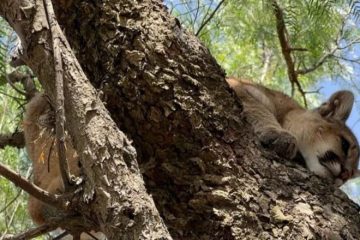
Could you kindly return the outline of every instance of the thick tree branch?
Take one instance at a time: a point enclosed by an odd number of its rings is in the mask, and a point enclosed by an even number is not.
[[[20,89],[16,86],[15,86],[13,82],[11,81],[10,80],[8,76],[9,75],[5,75],[8,83],[15,91],[21,95],[25,96],[27,95],[26,92]]]
[[[298,75],[296,71],[295,70],[295,64],[293,58],[291,54],[292,50],[297,50],[300,48],[293,48],[291,47],[286,35],[286,28],[282,9],[281,9],[276,0],[272,0],[272,4],[274,12],[276,19],[276,23],[277,33],[279,40],[283,56],[285,60],[287,67],[288,76],[292,86],[295,84],[303,99],[303,101],[306,108],[307,106],[306,94],[305,92],[302,88],[302,87],[298,79]]]
[[[360,64],[360,58],[355,59],[347,58],[348,57],[334,55],[333,57],[339,59],[340,59],[347,62],[356,64]]]
[[[71,179],[69,167],[68,162],[66,158],[65,137],[65,120],[64,97],[64,91],[63,68],[63,64],[60,47],[60,39],[61,35],[59,31],[61,31],[56,19],[51,0],[44,0],[44,4],[46,9],[46,12],[52,38],[53,53],[54,59],[55,82],[56,90],[56,143],[58,147],[59,162],[60,166],[60,171],[62,178],[64,184],[65,192],[69,190],[70,186],[74,184]]]

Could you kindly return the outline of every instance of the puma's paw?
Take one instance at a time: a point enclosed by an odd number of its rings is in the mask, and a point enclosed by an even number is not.
[[[285,130],[269,129],[259,134],[259,139],[263,146],[276,152],[279,156],[290,159],[294,158],[296,154],[297,150],[297,143],[296,138],[286,131]]]

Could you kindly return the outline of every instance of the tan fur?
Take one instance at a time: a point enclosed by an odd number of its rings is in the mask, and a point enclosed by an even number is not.
[[[245,114],[248,120],[252,125],[261,142],[266,146],[273,149],[280,155],[289,158],[294,158],[298,150],[301,153],[309,169],[319,176],[333,180],[338,186],[353,176],[357,170],[359,159],[359,145],[354,135],[345,123],[351,111],[354,100],[353,94],[348,91],[340,91],[332,95],[328,101],[322,104],[319,108],[312,110],[307,110],[303,108],[294,100],[288,96],[278,91],[268,89],[260,85],[228,77],[227,81],[230,86],[243,101]]]
[[[34,184],[51,193],[60,193],[64,191],[64,187],[62,181],[59,166],[59,161],[54,133],[54,115],[48,100],[44,95],[39,93],[27,104],[23,125],[27,152],[29,157],[32,161],[33,165],[33,178]],[[30,214],[34,222],[38,224],[42,224],[47,220],[45,219],[57,213],[54,209],[31,196],[30,195],[28,206]],[[68,136],[65,143],[66,147],[66,155],[71,173],[75,175],[79,175],[80,171],[77,154]]]

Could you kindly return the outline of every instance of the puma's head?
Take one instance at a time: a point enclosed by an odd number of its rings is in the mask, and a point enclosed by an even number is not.
[[[359,145],[352,131],[346,126],[345,122],[349,116],[354,102],[354,97],[352,93],[348,91],[340,91],[333,94],[330,99],[317,108],[312,111],[302,110],[296,110],[288,114],[285,119],[284,128],[288,129],[297,139],[299,150],[305,161],[308,168],[316,174],[322,177],[333,179],[336,185],[340,185],[353,176],[357,171],[359,159]]]

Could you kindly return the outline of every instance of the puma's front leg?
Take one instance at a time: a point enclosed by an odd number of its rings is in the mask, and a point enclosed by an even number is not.
[[[296,138],[289,132],[281,127],[281,126],[271,111],[272,109],[271,105],[266,106],[260,102],[257,101],[250,96],[243,98],[244,110],[245,115],[247,120],[253,127],[255,132],[263,146],[269,149],[273,150],[280,156],[290,159],[294,158],[296,154],[297,150],[297,145]]]

